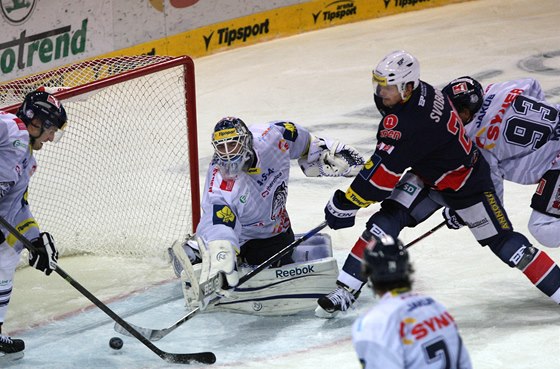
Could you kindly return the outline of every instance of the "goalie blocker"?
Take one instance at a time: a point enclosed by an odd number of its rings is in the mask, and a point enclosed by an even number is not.
[[[265,269],[221,299],[217,303],[200,307],[206,311],[226,311],[266,316],[278,315],[289,315],[304,311],[312,311],[315,307],[317,298],[329,292],[338,275],[338,265],[332,254],[332,246],[330,237],[325,234],[317,234],[296,247],[292,255],[294,263],[277,268],[271,268]],[[183,269],[180,273],[181,281],[187,309],[193,309],[199,306],[200,301],[207,303],[205,299],[207,286],[199,286],[198,282],[200,274],[200,263],[192,265],[184,247],[178,242],[172,246],[174,263],[180,264]],[[240,265],[239,275],[244,275],[252,270],[252,266]],[[191,247],[194,241],[190,240]]]

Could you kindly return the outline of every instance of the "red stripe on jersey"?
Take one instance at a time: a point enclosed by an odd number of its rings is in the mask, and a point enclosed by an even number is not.
[[[394,189],[400,178],[399,174],[389,171],[382,163],[373,173],[369,180],[374,186],[382,190],[388,191],[392,191]]]
[[[555,264],[553,260],[545,253],[539,251],[537,257],[527,266],[523,272],[529,279],[533,284],[535,284],[548,274],[548,273]]]
[[[351,254],[355,256],[357,258],[361,260],[363,258],[364,252],[365,249],[368,243],[361,237],[360,237],[355,244],[351,250]]]
[[[14,121],[17,125],[19,130],[27,130],[27,128],[24,122],[18,117],[17,117],[13,119],[15,120]]]
[[[234,186],[235,182],[235,180],[229,180],[223,179],[220,185],[220,189],[229,192],[231,192]]]
[[[441,190],[450,189],[456,191],[460,189],[465,183],[469,178],[473,168],[468,168],[461,166],[454,170],[447,172],[436,181],[435,184],[436,189]]]

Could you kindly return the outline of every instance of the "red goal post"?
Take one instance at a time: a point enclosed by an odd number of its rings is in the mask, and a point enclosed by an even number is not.
[[[190,56],[172,57],[142,55],[91,60],[5,83],[0,83],[0,110],[15,113],[27,93],[41,86],[63,88],[54,94],[61,100],[67,112],[68,124],[60,142],[45,144],[42,150],[35,152],[39,167],[31,179],[28,196],[31,209],[42,230],[50,232],[64,255],[80,253],[145,257],[160,255],[176,240],[195,230],[200,217],[200,203],[194,65]]]

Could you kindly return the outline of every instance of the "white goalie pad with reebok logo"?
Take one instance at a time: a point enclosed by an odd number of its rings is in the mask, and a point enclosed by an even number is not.
[[[204,311],[225,311],[267,316],[291,315],[304,311],[314,311],[318,298],[331,292],[332,288],[336,281],[339,272],[336,260],[332,254],[331,238],[324,234],[317,234],[294,249],[293,258],[295,263],[276,268],[267,268],[262,271],[233,291],[230,296],[221,298],[215,305],[208,306]],[[197,306],[193,304],[193,292],[183,287],[187,307],[191,309]],[[241,277],[253,269],[250,266],[240,266],[239,272]],[[181,276],[183,286],[190,284],[186,279],[187,275],[183,272]]]

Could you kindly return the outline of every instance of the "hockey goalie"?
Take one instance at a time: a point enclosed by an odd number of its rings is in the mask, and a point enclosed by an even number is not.
[[[338,267],[332,253],[330,237],[324,234],[316,234],[238,287],[239,278],[266,261],[294,242],[295,238],[286,208],[289,174],[291,160],[296,160],[307,177],[354,177],[365,163],[362,157],[354,148],[333,140],[316,137],[303,127],[292,122],[276,121],[247,127],[241,119],[227,116],[217,123],[212,134],[213,159],[208,169],[202,202],[203,213],[195,235],[177,241],[168,250],[176,274],[181,280],[187,309],[222,310],[263,315],[286,315],[314,309],[316,298],[329,292],[338,274]]]

